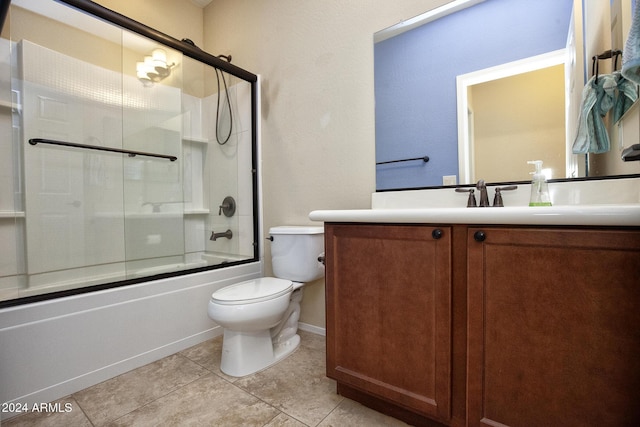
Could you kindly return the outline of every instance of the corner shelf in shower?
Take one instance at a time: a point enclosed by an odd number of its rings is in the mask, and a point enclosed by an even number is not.
[[[13,102],[4,100],[0,100],[0,109],[10,109],[19,113],[21,112],[22,106]]]
[[[191,142],[195,143],[206,144],[210,143],[211,140],[206,138],[197,137],[189,136],[183,136],[182,138],[183,142]]]
[[[0,219],[5,219],[24,218],[25,216],[25,212],[21,211],[0,211]]]
[[[190,209],[184,211],[184,215],[206,215],[210,214],[210,210],[208,209]]]
[[[192,205],[197,207],[184,210],[184,215],[197,216],[211,214],[210,210],[203,207],[206,206],[204,194],[205,190],[204,175],[204,164],[206,156],[207,146],[211,140],[196,136],[183,135],[182,138],[183,145],[191,147],[191,156],[184,156],[189,159],[190,168],[185,166],[185,180],[189,179],[193,183],[192,187],[193,195]]]

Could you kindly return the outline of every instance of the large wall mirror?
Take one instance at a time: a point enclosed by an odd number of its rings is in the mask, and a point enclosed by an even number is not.
[[[635,174],[640,173],[640,162],[623,162],[619,156],[624,143],[615,123],[608,123],[612,141],[610,152],[602,154],[573,154],[572,147],[575,137],[584,85],[591,76],[591,57],[609,49],[619,49],[629,29],[634,0],[592,1],[570,0],[458,0],[374,34],[374,62],[376,114],[376,187],[378,191],[472,184],[480,179],[490,182],[529,181],[531,167],[526,160],[542,160],[551,179],[560,179]],[[599,63],[599,73],[612,73],[614,66],[611,60]]]

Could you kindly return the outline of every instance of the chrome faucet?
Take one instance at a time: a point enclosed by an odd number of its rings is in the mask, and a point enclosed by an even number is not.
[[[480,179],[477,183],[476,185],[476,189],[480,192],[480,196],[479,207],[488,207],[490,206],[486,185],[484,180]]]
[[[228,230],[222,233],[215,233],[213,230],[209,240],[214,241],[215,241],[219,238],[225,237],[223,238],[231,239],[233,235],[232,231],[229,228]]]

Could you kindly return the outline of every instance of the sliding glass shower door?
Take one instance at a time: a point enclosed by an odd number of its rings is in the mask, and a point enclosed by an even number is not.
[[[183,268],[185,247],[183,215],[184,207],[182,164],[182,92],[184,59],[181,53],[129,32],[123,30],[123,56],[122,147],[128,150],[173,156],[180,160],[174,161],[148,156],[123,157],[123,173],[125,257],[127,264],[127,271],[132,277]]]
[[[11,35],[14,48],[16,77],[12,89],[22,97],[22,109],[18,124],[20,131],[18,145],[22,150],[21,168],[24,180],[26,263],[26,294],[42,292],[42,288],[53,287],[58,290],[98,283],[105,279],[125,277],[124,203],[123,158],[121,154],[86,148],[62,146],[54,143],[82,144],[90,147],[123,149],[123,108],[125,76],[122,72],[123,57],[122,30],[98,21],[95,29],[102,37],[89,37],[82,27],[73,27],[32,10],[14,6],[11,11]],[[70,11],[76,22],[87,23],[87,17],[76,11]],[[58,43],[60,38],[64,40],[82,40],[82,43]]]
[[[87,288],[127,284],[162,275],[257,261],[256,227],[255,108],[254,83],[235,77],[163,44],[54,1],[13,0],[8,22],[3,29],[0,89],[8,107],[0,112],[4,169],[11,183],[0,187],[0,235],[11,237],[13,244],[0,244],[0,254],[10,265],[0,264],[0,301]]]

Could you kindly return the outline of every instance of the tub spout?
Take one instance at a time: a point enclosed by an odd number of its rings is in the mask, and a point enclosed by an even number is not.
[[[233,234],[231,230],[229,228],[228,230],[222,233],[215,233],[213,230],[210,239],[211,241],[215,241],[219,238],[226,237],[224,238],[231,239],[233,235]]]

